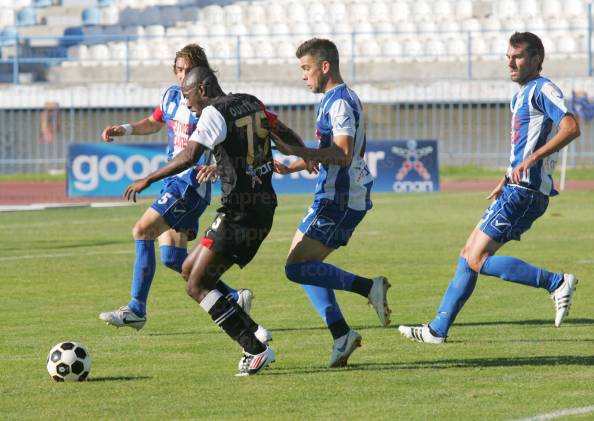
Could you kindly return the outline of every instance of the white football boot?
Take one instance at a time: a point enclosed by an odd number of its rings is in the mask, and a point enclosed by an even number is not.
[[[374,307],[380,322],[381,326],[387,326],[391,323],[390,318],[391,310],[388,305],[387,298],[387,291],[391,286],[386,277],[382,276],[373,278],[373,285],[368,296],[368,303]]]
[[[418,326],[410,326],[400,325],[398,328],[399,332],[405,337],[417,342],[424,343],[437,344],[441,344],[445,342],[446,338],[434,335],[428,325]]]
[[[329,368],[343,367],[347,365],[350,355],[354,352],[356,348],[361,346],[362,338],[359,333],[351,329],[348,333],[334,340],[332,355],[328,365]]]
[[[273,362],[275,361],[275,354],[271,348],[267,347],[262,353],[260,353],[255,355],[245,352],[240,361],[239,368],[239,372],[234,376],[249,376],[257,374],[263,369]]]
[[[551,297],[554,303],[556,311],[555,320],[555,327],[559,327],[562,323],[565,317],[569,314],[569,310],[572,303],[573,297],[578,281],[574,274],[564,274],[564,281],[556,290],[551,293]]]
[[[237,304],[242,308],[245,313],[249,315],[251,310],[252,302],[255,297],[253,293],[250,289],[242,289],[237,290],[238,295]]]
[[[142,329],[146,322],[146,317],[139,317],[126,306],[122,306],[117,310],[109,312],[104,312],[99,315],[100,319],[106,322],[106,324],[112,325],[117,327],[121,327],[125,326],[133,328],[137,330]]]

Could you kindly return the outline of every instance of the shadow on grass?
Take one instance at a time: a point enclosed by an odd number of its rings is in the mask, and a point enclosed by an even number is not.
[[[102,377],[90,377],[86,380],[89,382],[99,382],[120,381],[130,381],[145,380],[152,379],[152,377],[148,376],[104,376]]]
[[[482,326],[505,325],[548,325],[553,326],[553,318],[541,320],[540,319],[526,320],[499,321],[479,322],[467,322],[455,323],[454,327],[455,326]],[[594,319],[580,318],[582,319],[574,319],[570,318],[563,321],[563,326],[572,325],[594,325]]]
[[[572,356],[562,355],[560,356],[539,356],[502,358],[504,357],[491,358],[448,359],[431,361],[416,361],[406,362],[354,364],[348,366],[344,368],[330,369],[323,367],[301,367],[277,369],[272,368],[265,371],[260,375],[277,375],[314,374],[322,373],[335,374],[345,373],[357,371],[385,371],[443,369],[471,368],[512,367],[544,367],[561,366],[565,365],[570,366],[592,366],[594,363],[594,356]]]

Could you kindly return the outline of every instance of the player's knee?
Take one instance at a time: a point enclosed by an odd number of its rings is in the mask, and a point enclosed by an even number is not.
[[[287,278],[288,279],[294,282],[295,282],[299,283],[301,279],[301,264],[299,263],[287,263],[285,266],[285,274]]]
[[[478,273],[480,270],[487,255],[485,255],[467,254],[466,256],[462,255],[466,259],[467,263],[471,270]]]
[[[189,262],[187,260],[183,262],[181,266],[181,274],[184,280],[187,282],[189,278],[192,266],[193,265]]]
[[[138,223],[136,223],[133,228],[132,231],[133,238],[139,240],[146,239],[146,235],[147,233],[145,228],[142,224]]]
[[[198,301],[200,300],[200,288],[198,288],[195,284],[191,282],[187,282],[186,287],[186,292],[189,296]]]

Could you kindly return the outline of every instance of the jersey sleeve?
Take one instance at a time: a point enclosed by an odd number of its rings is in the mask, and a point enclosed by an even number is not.
[[[192,134],[189,140],[197,142],[211,150],[217,145],[221,143],[225,140],[227,133],[227,124],[222,114],[217,109],[212,106],[207,106],[202,112],[195,130]]]
[[[328,111],[332,127],[332,131],[333,135],[344,135],[354,137],[356,132],[356,122],[352,107],[343,99],[338,99],[333,103]]]
[[[163,112],[161,108],[161,106],[156,106],[151,116],[156,121],[164,123],[163,116]]]
[[[542,87],[536,99],[537,106],[543,113],[558,125],[561,120],[568,112],[561,90],[551,82],[546,82]]]
[[[260,105],[262,109],[265,114],[267,120],[270,127],[273,128],[275,127],[278,121],[278,115],[275,113],[267,109],[265,105],[260,101]]]

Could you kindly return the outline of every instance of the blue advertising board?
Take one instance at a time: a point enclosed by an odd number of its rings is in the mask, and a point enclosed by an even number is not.
[[[165,148],[161,145],[86,144],[72,144],[69,149],[67,187],[68,195],[72,197],[120,197],[125,189],[132,181],[144,177],[166,163]],[[406,140],[402,141],[367,141],[365,158],[371,173],[375,178],[373,192],[388,192],[439,191],[439,179],[437,142],[433,140]],[[296,193],[313,193],[317,176],[302,171],[287,175],[274,174],[273,181],[275,189],[279,194]],[[156,196],[161,188],[161,183],[155,183],[142,194],[146,196]],[[287,163],[297,158],[275,153],[275,159]],[[217,193],[218,187],[215,183],[213,193]]]

